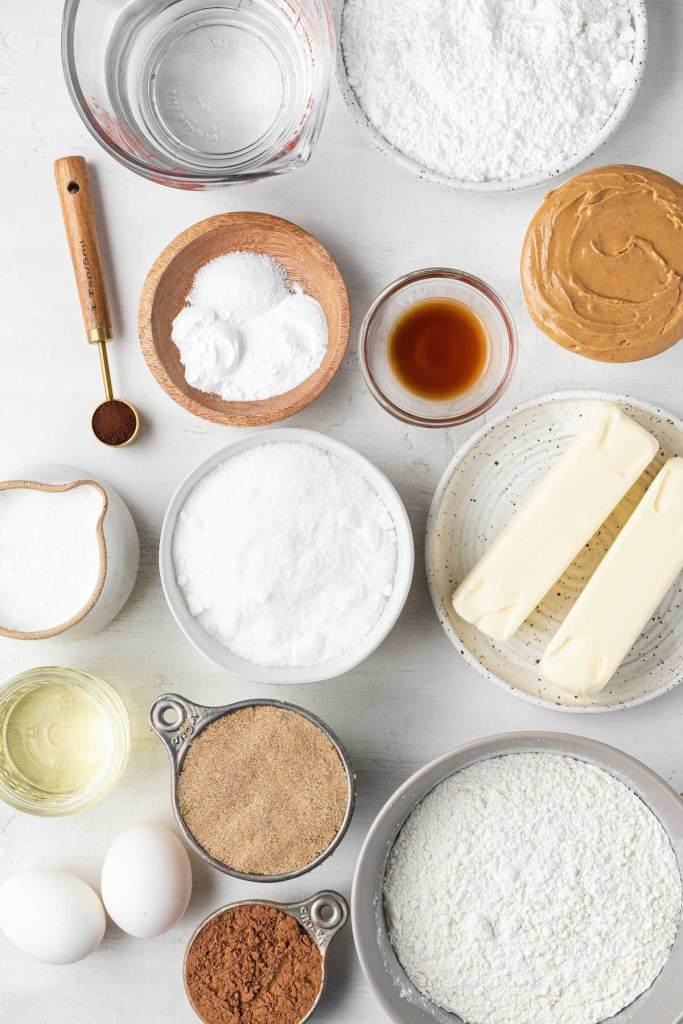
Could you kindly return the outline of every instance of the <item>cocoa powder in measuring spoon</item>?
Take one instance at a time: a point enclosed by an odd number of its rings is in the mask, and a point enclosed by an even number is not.
[[[114,447],[122,446],[131,440],[138,428],[138,418],[133,408],[126,402],[117,399],[113,399],[104,402],[97,407],[92,417],[92,429],[96,437],[104,444]]]

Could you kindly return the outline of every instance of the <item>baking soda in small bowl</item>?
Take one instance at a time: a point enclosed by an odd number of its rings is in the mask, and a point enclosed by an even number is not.
[[[172,542],[175,577],[188,609],[207,634],[240,657],[256,665],[274,667],[301,667],[321,664],[349,652],[368,636],[380,619],[392,595],[397,571],[397,532],[390,512],[365,477],[349,462],[331,452],[302,442],[269,442],[233,455],[207,474],[192,490],[178,516]]]
[[[172,339],[179,351],[187,383],[204,393],[215,394],[227,401],[258,401],[281,395],[302,383],[319,368],[325,356],[328,342],[328,325],[323,307],[297,283],[289,281],[285,268],[271,256],[250,251],[228,253],[208,262],[197,271],[185,305],[173,322]]]

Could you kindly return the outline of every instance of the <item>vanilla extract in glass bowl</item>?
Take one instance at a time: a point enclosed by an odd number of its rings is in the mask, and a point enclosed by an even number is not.
[[[488,335],[482,321],[474,310],[463,303],[449,298],[434,298],[422,300],[409,307],[395,322],[388,339],[389,364],[395,377],[409,391],[421,398],[434,401],[446,401],[457,397],[474,387],[485,371],[489,357]]]
[[[490,409],[507,388],[515,366],[517,351],[516,331],[510,313],[500,296],[484,281],[464,272],[445,268],[433,268],[412,273],[390,284],[378,297],[368,311],[361,329],[360,356],[361,367],[370,391],[386,412],[409,424],[428,427],[449,427],[470,421]]]

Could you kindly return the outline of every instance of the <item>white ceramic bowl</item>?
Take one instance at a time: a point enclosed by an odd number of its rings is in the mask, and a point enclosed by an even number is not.
[[[491,420],[462,447],[449,463],[436,490],[428,518],[426,538],[426,567],[430,593],[439,619],[449,639],[470,666],[508,692],[537,705],[561,711],[600,712],[623,709],[649,701],[675,687],[683,677],[683,578],[677,581],[605,690],[593,699],[575,697],[543,681],[538,672],[538,662],[550,639],[665,458],[683,455],[683,422],[650,404],[622,396],[593,391],[557,392],[527,403]],[[660,441],[660,454],[551,591],[508,643],[498,644],[456,615],[450,600],[454,589],[483,554],[485,549],[509,520],[521,498],[533,487],[580,429],[593,408],[602,400],[616,403]]]
[[[243,679],[263,684],[296,684],[314,682],[337,677],[359,665],[384,641],[396,622],[409,593],[414,567],[414,545],[411,527],[404,505],[397,491],[385,476],[366,459],[352,448],[324,435],[305,429],[286,428],[259,432],[235,443],[220,451],[196,468],[182,483],[172,498],[164,520],[160,543],[160,574],[165,597],[176,622],[195,648],[211,662]],[[173,534],[178,516],[189,494],[199,481],[221,463],[235,455],[257,446],[283,442],[307,443],[329,452],[349,463],[364,477],[384,503],[394,522],[397,538],[397,567],[393,590],[382,615],[373,629],[357,646],[343,655],[315,665],[299,667],[263,667],[241,658],[206,633],[189,611],[175,576],[172,553]]]
[[[106,492],[107,506],[102,522],[103,548],[99,593],[91,607],[87,607],[75,616],[71,625],[39,634],[13,635],[8,639],[38,641],[68,641],[90,637],[101,631],[121,610],[131,594],[138,572],[140,552],[137,531],[129,509],[111,485],[90,473],[69,465],[36,463],[20,465],[3,474],[3,481],[26,481],[46,485],[59,485],[82,481],[98,485]]]
[[[405,974],[389,941],[384,915],[382,895],[386,862],[401,827],[416,805],[439,784],[459,770],[487,758],[530,751],[565,755],[593,764],[613,775],[635,793],[653,812],[669,835],[680,868],[683,873],[683,801],[661,778],[640,762],[615,748],[589,739],[553,732],[521,732],[489,737],[453,750],[422,768],[401,785],[383,807],[369,830],[358,859],[353,883],[351,915],[356,948],[362,968],[383,1010],[394,1024],[462,1024],[460,1017],[436,1006],[418,991]],[[679,1024],[683,1005],[683,928],[680,928],[669,958],[654,984],[629,1006],[610,1019],[611,1024]]]
[[[344,0],[337,0],[335,7],[337,30],[337,57],[336,72],[338,85],[354,122],[372,145],[399,167],[423,180],[456,190],[483,193],[503,193],[524,190],[542,185],[567,172],[588,159],[610,138],[622,123],[630,110],[641,83],[647,55],[648,35],[646,0],[631,0],[632,17],[636,36],[634,55],[635,75],[604,127],[588,146],[561,162],[556,163],[547,173],[503,180],[471,181],[453,178],[431,170],[412,159],[388,142],[368,119],[348,81],[343,51],[341,25]]]

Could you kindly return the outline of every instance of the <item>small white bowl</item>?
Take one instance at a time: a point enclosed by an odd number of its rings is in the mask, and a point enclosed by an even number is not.
[[[269,684],[296,684],[316,682],[340,676],[361,663],[380,646],[395,625],[409,593],[414,567],[414,544],[411,526],[403,503],[397,491],[384,474],[351,447],[317,432],[294,427],[260,432],[237,442],[218,452],[199,466],[184,480],[171,499],[162,528],[159,557],[161,582],[168,605],[181,630],[199,652],[211,662],[239,677],[251,682]],[[198,482],[220,464],[233,456],[260,445],[284,442],[306,443],[333,454],[351,464],[367,481],[385,505],[394,522],[397,538],[397,565],[393,591],[377,624],[357,646],[343,655],[315,665],[290,667],[272,667],[257,665],[240,657],[206,633],[189,611],[176,579],[173,563],[173,536],[178,516],[187,498]]]
[[[55,624],[55,628],[37,633],[20,633],[3,629],[0,622],[0,638],[12,640],[26,640],[37,642],[42,640],[67,641],[93,636],[105,628],[121,610],[130,596],[137,576],[140,555],[138,534],[130,512],[118,493],[106,482],[81,469],[69,465],[36,463],[22,465],[3,475],[2,483],[15,482],[23,486],[46,485],[52,488],[81,482],[101,488],[106,495],[106,506],[101,525],[102,542],[100,579],[91,600],[65,624]]]
[[[647,55],[648,35],[646,0],[631,0],[632,17],[636,35],[633,62],[636,69],[631,84],[626,88],[612,114],[600,132],[589,145],[563,161],[557,163],[546,173],[502,180],[471,181],[449,177],[423,166],[392,145],[375,127],[367,117],[348,81],[342,44],[341,22],[343,13],[344,0],[337,0],[336,6],[337,24],[337,60],[336,73],[338,85],[348,109],[356,125],[374,147],[398,166],[422,180],[457,190],[481,193],[504,193],[529,189],[542,185],[567,172],[588,159],[614,134],[626,117],[630,110],[641,84]]]

